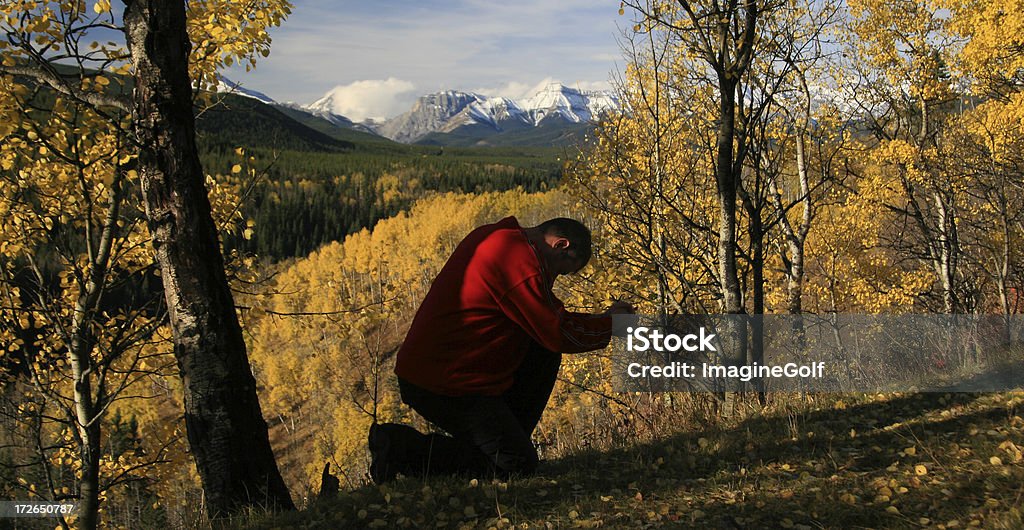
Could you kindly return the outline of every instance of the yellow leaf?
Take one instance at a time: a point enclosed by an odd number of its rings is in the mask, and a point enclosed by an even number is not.
[[[928,474],[928,470],[925,465],[921,464],[919,464],[914,467],[915,474],[919,476],[922,476]]]
[[[989,460],[992,465],[994,465],[998,466],[1002,465],[1002,461],[1000,457],[996,456],[992,456]]]
[[[242,168],[240,164],[236,164],[232,166],[231,171],[234,174],[241,172]]]

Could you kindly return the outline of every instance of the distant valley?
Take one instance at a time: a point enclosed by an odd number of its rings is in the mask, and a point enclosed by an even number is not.
[[[311,111],[295,105],[277,104],[267,97],[235,90],[220,93],[197,112],[196,127],[203,167],[210,175],[219,175],[246,194],[240,213],[254,224],[248,237],[226,236],[228,249],[237,249],[275,261],[308,254],[325,243],[338,240],[410,207],[415,201],[427,195],[446,192],[473,193],[514,189],[537,191],[556,186],[561,178],[563,161],[577,155],[573,134],[584,134],[587,124],[554,125],[555,120],[545,120],[540,127],[520,127],[515,138],[511,132],[491,133],[490,138],[500,138],[507,143],[489,145],[481,141],[482,123],[445,132],[430,132],[416,143],[398,143],[363,125],[334,114]],[[251,179],[245,171],[235,174],[233,167],[250,165],[256,172]]]

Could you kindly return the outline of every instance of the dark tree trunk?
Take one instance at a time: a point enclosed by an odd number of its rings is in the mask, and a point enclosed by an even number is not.
[[[97,421],[86,427],[78,427],[83,438],[79,443],[79,454],[82,466],[79,487],[79,501],[78,512],[80,517],[77,523],[78,528],[91,530],[98,527],[99,520],[98,516],[100,487],[99,486],[99,465],[101,456],[99,438],[100,440],[100,422]]]
[[[718,195],[719,223],[718,260],[723,314],[739,315],[744,313],[742,289],[739,281],[737,265],[737,196],[740,177],[736,169],[734,151],[736,111],[735,94],[736,82],[729,79],[727,75],[720,74],[720,109],[717,142],[716,182]],[[728,317],[725,328],[721,330],[720,336],[726,343],[723,361],[728,365],[735,366],[746,364],[746,328],[737,317]]]
[[[765,232],[761,216],[762,208],[751,203],[749,210],[750,224],[749,228],[751,244],[751,263],[753,279],[752,294],[752,311],[753,315],[750,320],[751,332],[751,363],[765,364],[764,353],[764,268],[765,264],[764,245]],[[752,379],[751,383],[755,391],[759,392],[759,400],[763,406],[767,402],[764,393],[764,382],[760,377]],[[754,197],[760,197],[759,190]]]
[[[723,349],[722,362],[729,366],[738,366],[746,364],[747,331],[745,322],[739,316],[744,313],[742,293],[737,267],[737,195],[739,184],[739,174],[735,160],[734,143],[735,139],[736,107],[735,95],[736,81],[730,79],[730,74],[719,72],[720,115],[717,134],[716,181],[718,195],[719,223],[718,260],[723,313],[728,315],[717,330]],[[727,417],[737,413],[737,392],[742,391],[743,383],[736,380],[725,379],[723,412]]]
[[[719,271],[722,294],[722,308],[724,313],[733,314],[743,313],[742,292],[738,276],[736,256],[737,252],[737,192],[739,176],[735,168],[735,153],[734,149],[735,133],[735,114],[736,110],[735,95],[736,82],[728,79],[727,75],[720,74],[720,109],[717,142],[716,180],[719,203],[719,231],[718,254]]]
[[[229,515],[248,505],[276,509],[295,508],[273,457],[232,296],[228,286],[216,229],[195,144],[192,90],[188,74],[189,41],[186,33],[184,0],[126,0],[125,31],[135,70],[132,110],[138,145],[138,163],[150,232],[162,279],[173,333],[174,351],[184,384],[185,417],[189,443],[201,478],[209,515],[213,519]]]

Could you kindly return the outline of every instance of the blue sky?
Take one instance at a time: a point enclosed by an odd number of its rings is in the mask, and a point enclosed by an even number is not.
[[[555,81],[586,89],[605,88],[621,62],[618,43],[619,27],[630,23],[618,15],[619,3],[613,0],[503,0],[410,1],[406,0],[355,1],[295,0],[293,12],[283,26],[272,31],[272,55],[261,60],[251,74],[235,68],[225,73],[229,78],[278,100],[309,104],[333,89],[337,100],[349,107],[347,115],[355,119],[391,116],[407,109],[418,95],[448,89],[479,91],[491,95],[521,97],[539,84]]]

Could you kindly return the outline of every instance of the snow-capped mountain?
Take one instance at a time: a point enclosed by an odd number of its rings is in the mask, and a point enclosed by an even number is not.
[[[583,91],[555,83],[544,86],[526,98],[518,100],[450,90],[421,96],[408,112],[386,120],[357,123],[346,117],[335,113],[336,104],[333,91],[308,105],[277,102],[260,92],[246,88],[226,78],[220,77],[218,90],[252,98],[287,112],[300,112],[326,121],[336,127],[374,133],[402,143],[424,142],[444,144],[455,141],[462,145],[497,142],[511,134],[516,136],[515,141],[520,144],[547,144],[560,129],[570,133],[583,131],[604,112],[615,111],[620,108],[618,100],[612,93]],[[534,133],[533,129],[544,129]]]
[[[475,94],[453,91],[446,91],[420,97],[410,110],[379,125],[376,130],[379,134],[400,142],[412,142],[421,137],[432,132],[448,132],[457,127],[490,121],[487,110],[480,105],[485,99]]]
[[[332,113],[329,106],[322,104],[323,98],[313,105],[305,106],[292,102],[278,102],[261,92],[245,88],[241,85],[223,76],[218,76],[218,82],[217,91],[221,93],[229,93],[255,99],[263,103],[282,109],[289,109],[302,112],[324,120],[338,127],[376,134],[370,127],[354,122],[347,117]]]
[[[330,92],[311,104],[304,105],[293,104],[289,107],[304,110],[313,115],[335,122],[336,118],[341,118],[351,123],[351,120],[334,113],[334,109],[333,94]]]
[[[258,91],[244,88],[243,86],[223,76],[218,76],[218,85],[217,92],[231,93],[255,99],[267,104],[276,104],[276,102],[268,96]]]
[[[354,122],[350,119],[344,116],[329,111],[322,108],[314,108],[311,106],[305,106],[292,102],[276,103],[275,106],[305,113],[324,120],[337,127],[356,130],[373,134],[376,134],[372,127],[361,123]]]
[[[607,92],[595,92],[581,91],[558,84],[549,84],[522,102],[522,106],[530,115],[532,122],[536,125],[545,119],[556,116],[573,123],[595,121],[603,112],[619,110],[619,103],[617,97]]]
[[[558,84],[546,85],[528,98],[519,101],[502,97],[491,97],[469,92],[447,91],[421,96],[409,111],[380,123],[366,124],[381,135],[405,143],[415,142],[432,133],[449,133],[458,132],[483,136],[514,130],[520,130],[550,124],[586,124],[598,118],[601,113],[619,109],[618,100],[610,93],[581,91]],[[312,114],[329,113],[334,106],[330,94],[303,108]]]
[[[300,110],[312,115],[326,120],[336,125],[343,126],[347,126],[353,122],[349,119],[343,116],[331,112],[328,106],[318,105],[319,101],[311,105],[303,105],[292,102],[288,102],[280,105],[295,110]]]

